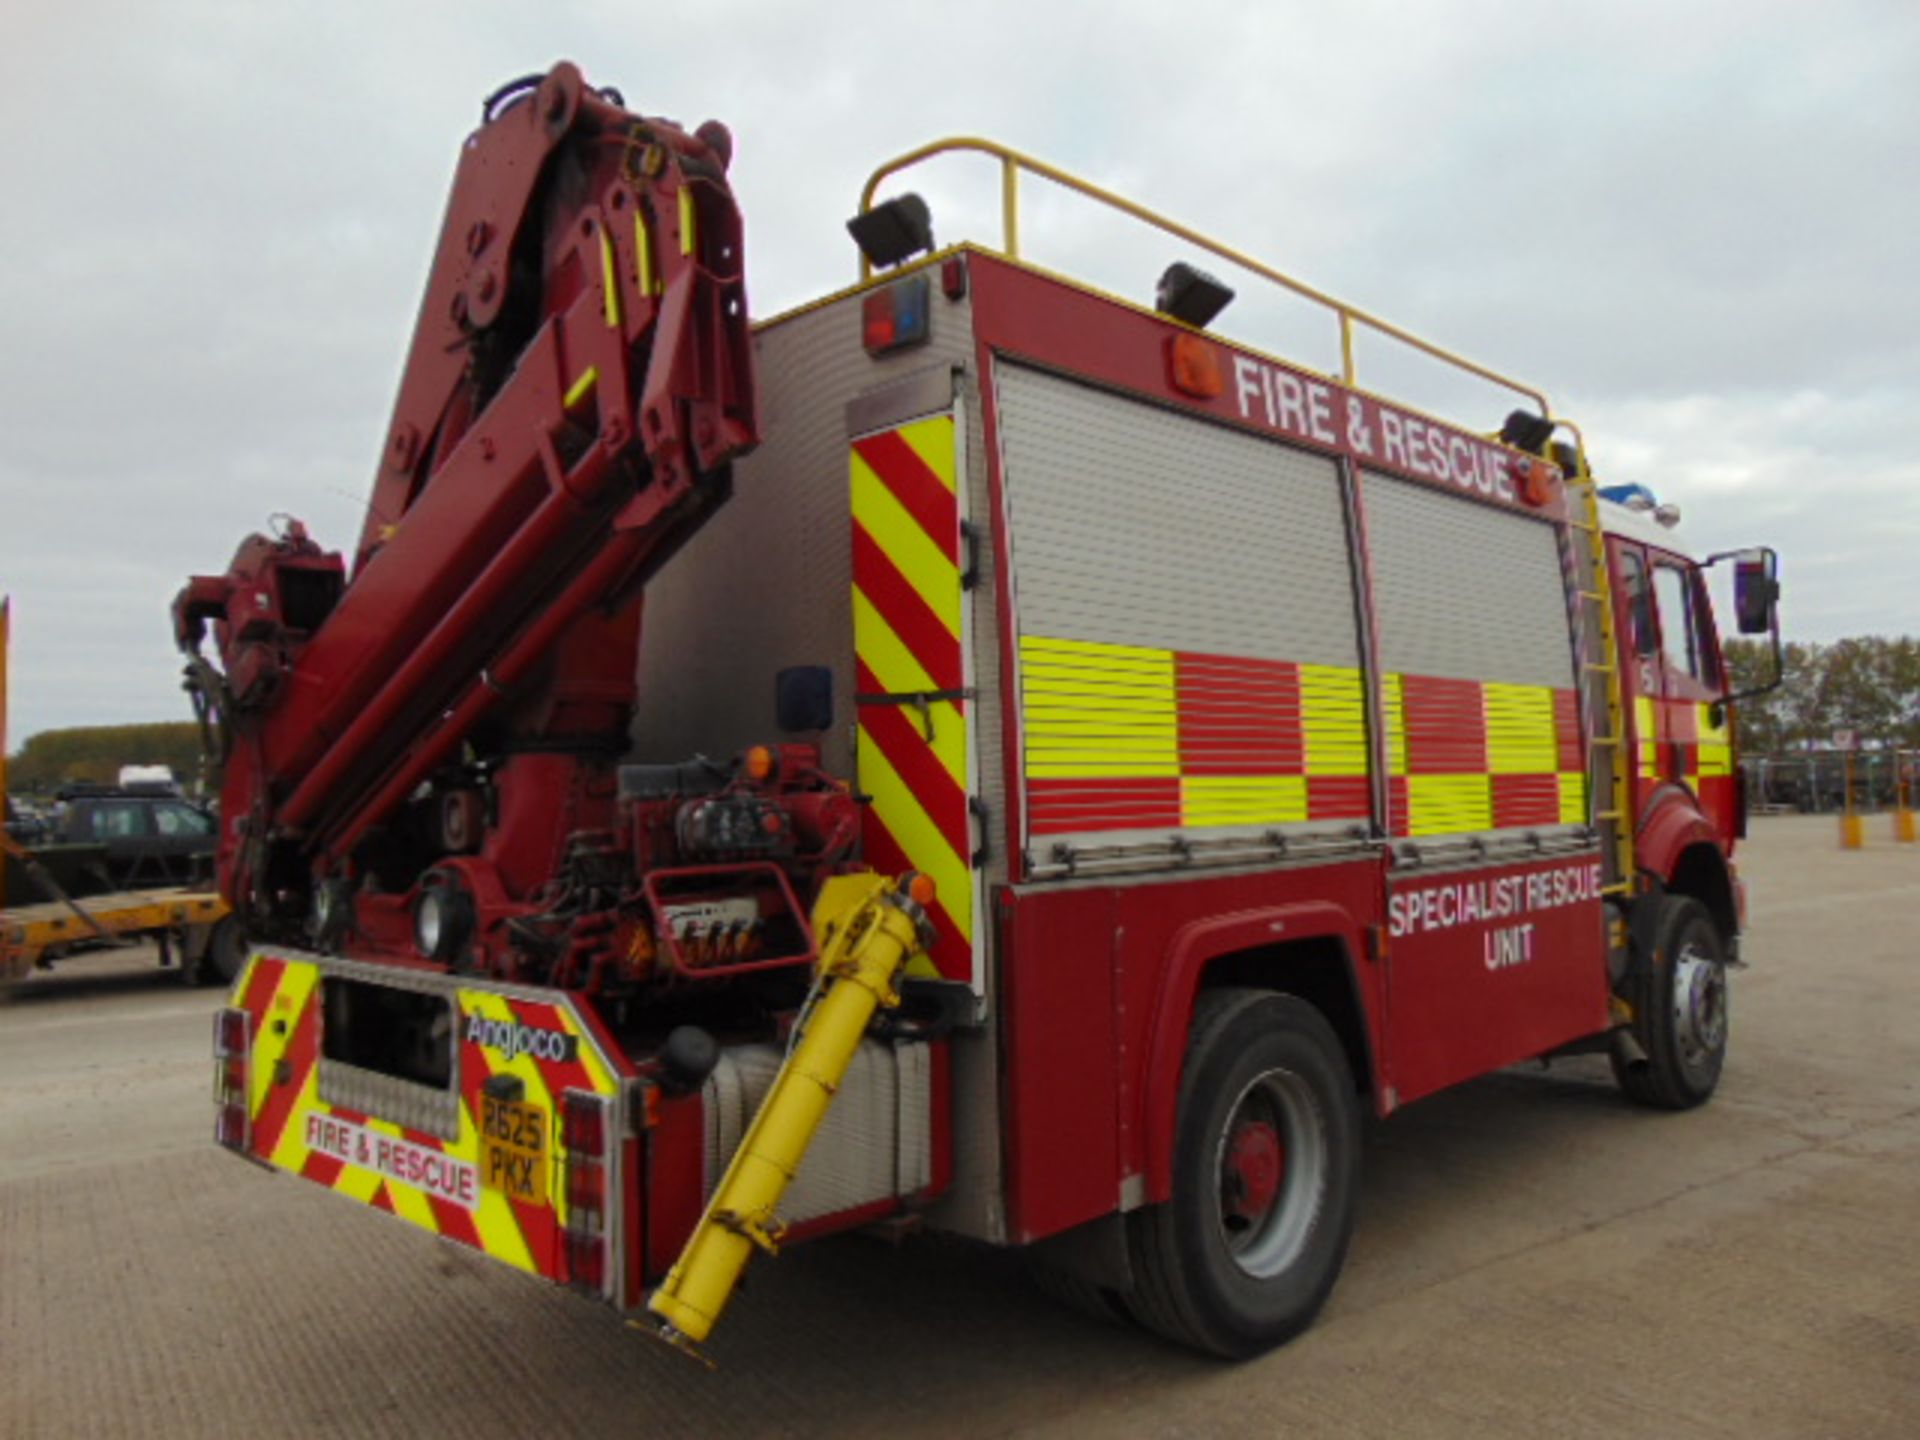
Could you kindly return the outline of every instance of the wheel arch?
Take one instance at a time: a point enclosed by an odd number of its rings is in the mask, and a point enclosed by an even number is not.
[[[1637,867],[1665,883],[1673,873],[1682,853],[1695,844],[1717,845],[1715,831],[1692,793],[1676,785],[1664,789],[1649,808],[1636,836]]]
[[[1147,1198],[1159,1203],[1169,1196],[1180,1083],[1196,999],[1206,989],[1232,985],[1292,994],[1320,1009],[1342,1043],[1358,1090],[1373,1098],[1376,1087],[1375,1041],[1358,957],[1365,953],[1363,931],[1346,910],[1327,901],[1241,911],[1188,923],[1170,941],[1140,1087]]]
[[[1689,792],[1675,791],[1649,815],[1638,839],[1639,868],[1659,882],[1659,888],[1666,893],[1689,896],[1706,906],[1724,942],[1731,944],[1740,930],[1738,901],[1729,864],[1718,834]]]
[[[1688,896],[1701,902],[1711,915],[1724,943],[1730,943],[1737,936],[1740,926],[1734,886],[1727,860],[1717,845],[1710,842],[1694,842],[1680,852],[1666,880],[1667,894]]]

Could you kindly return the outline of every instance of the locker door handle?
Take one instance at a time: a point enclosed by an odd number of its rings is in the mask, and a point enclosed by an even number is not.
[[[990,853],[989,826],[989,808],[984,800],[977,796],[968,796],[969,819],[977,824],[977,841],[970,857],[970,865],[977,869],[986,862]]]
[[[958,525],[965,554],[965,567],[960,579],[960,585],[963,592],[972,590],[978,584],[980,567],[980,527],[968,520],[961,520]]]

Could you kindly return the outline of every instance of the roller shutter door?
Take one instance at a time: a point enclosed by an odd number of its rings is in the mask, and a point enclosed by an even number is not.
[[[1371,561],[1388,751],[1390,832],[1413,839],[1583,825],[1588,814],[1568,602],[1558,535],[1550,522],[1466,500],[1412,481],[1370,472],[1363,477],[1362,498]]]
[[[1027,828],[1030,851],[1041,857],[1075,849],[1227,835],[1355,830],[1369,815],[1368,752],[1351,558],[1338,472],[1331,460],[1031,368],[1002,363],[995,380],[1016,619]]]

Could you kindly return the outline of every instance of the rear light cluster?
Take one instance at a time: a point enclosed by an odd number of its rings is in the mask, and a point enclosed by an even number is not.
[[[598,1294],[605,1291],[610,1270],[608,1214],[611,1104],[605,1097],[570,1088],[561,1095],[561,1145],[564,1161],[566,1207],[564,1245],[570,1282],[578,1288]]]
[[[249,1083],[251,1016],[245,1009],[229,1007],[216,1012],[214,1030],[216,1128],[215,1141],[223,1147],[244,1153],[250,1142]]]
[[[878,355],[924,343],[930,338],[930,284],[926,274],[916,274],[869,293],[862,301],[862,335],[864,348],[871,355]]]

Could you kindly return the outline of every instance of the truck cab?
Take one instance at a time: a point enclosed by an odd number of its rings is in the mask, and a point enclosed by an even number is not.
[[[1642,485],[1602,489],[1626,710],[1634,819],[1641,868],[1653,882],[1697,894],[1735,945],[1744,902],[1732,857],[1746,827],[1745,797],[1734,739],[1736,694],[1722,652],[1722,624],[1741,634],[1774,634],[1778,678],[1775,561],[1771,550],[1740,551],[1698,559],[1680,536],[1678,508],[1662,504]],[[1717,570],[1731,570],[1732,613],[1717,618],[1713,600]]]

